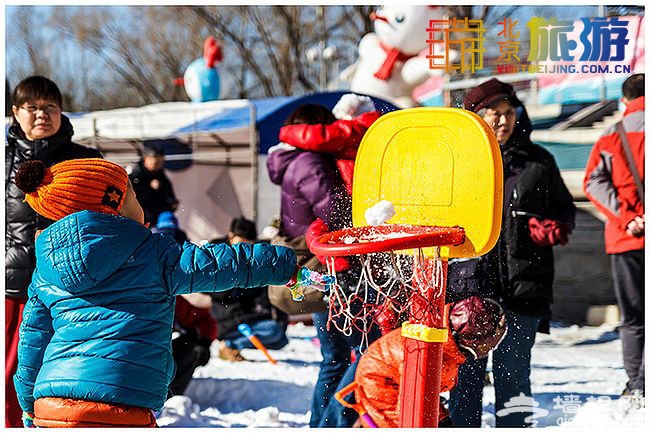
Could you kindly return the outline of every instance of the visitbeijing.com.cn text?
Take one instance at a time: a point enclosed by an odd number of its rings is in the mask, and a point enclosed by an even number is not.
[[[584,74],[631,74],[631,66],[626,64],[601,65],[599,64],[572,64],[568,65],[554,64],[503,64],[495,66],[498,74],[522,73],[526,72],[531,73],[550,73],[573,74],[581,73]]]

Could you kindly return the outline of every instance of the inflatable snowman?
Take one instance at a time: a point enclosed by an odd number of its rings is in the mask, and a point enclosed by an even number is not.
[[[374,22],[374,32],[364,36],[358,45],[359,57],[353,70],[350,82],[352,91],[390,99],[405,107],[414,106],[415,102],[411,96],[413,89],[434,75],[441,75],[445,71],[429,69],[429,59],[417,55],[427,47],[429,20],[443,19],[443,11],[440,7],[417,5],[419,6],[383,6],[370,16]]]

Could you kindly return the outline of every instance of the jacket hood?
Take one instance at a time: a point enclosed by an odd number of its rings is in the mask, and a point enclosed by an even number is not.
[[[19,124],[12,124],[7,131],[7,137],[16,140],[19,146],[29,150],[33,149],[33,159],[47,159],[47,156],[63,144],[70,142],[74,132],[73,127],[68,117],[62,114],[61,117],[61,124],[59,129],[53,136],[43,139],[31,141],[26,138]]]
[[[79,293],[93,287],[111,275],[128,260],[132,260],[131,256],[138,247],[151,233],[147,228],[128,218],[88,211],[82,211],[65,217],[44,230],[36,240],[37,271],[49,282],[73,293]]]
[[[268,155],[267,162],[267,168],[270,179],[275,185],[281,185],[288,168],[292,161],[300,155],[304,151],[288,151],[278,150]]]

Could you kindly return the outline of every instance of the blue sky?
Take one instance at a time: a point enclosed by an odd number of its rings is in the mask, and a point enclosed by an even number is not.
[[[60,70],[65,71],[69,74],[81,74],[80,79],[100,82],[109,78],[110,70],[106,68],[101,61],[97,61],[96,56],[86,50],[82,50],[72,42],[56,41],[50,49],[44,48],[42,54],[47,56],[51,53],[57,53],[56,63]],[[510,18],[519,20],[519,30],[525,35],[525,26],[530,17],[538,15],[563,19],[577,19],[581,17],[593,17],[598,16],[598,6],[583,5],[572,6],[523,6],[511,14]],[[6,72],[11,82],[17,81],[12,72],[16,69],[15,66],[21,66],[24,70],[26,66],[18,63],[25,60],[19,51],[22,47],[16,44],[11,44],[8,37],[5,58]],[[46,20],[53,6],[32,6],[38,25],[38,31],[42,29],[46,42],[51,43],[54,34],[48,27]],[[131,22],[127,6],[109,7],[124,16],[121,22],[125,32],[137,31],[137,25]],[[6,6],[5,29],[9,27],[18,6]],[[512,6],[493,6],[492,16],[501,16],[512,10]],[[92,7],[108,8],[108,6],[84,6],[85,8]],[[68,8],[76,8],[79,6],[62,6]],[[340,68],[347,67],[343,63]]]

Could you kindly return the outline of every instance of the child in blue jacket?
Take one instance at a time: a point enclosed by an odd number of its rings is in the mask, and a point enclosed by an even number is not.
[[[236,287],[254,287],[286,284],[296,273],[296,257],[291,249],[267,244],[207,245],[200,247],[188,242],[180,246],[171,237],[153,233],[143,225],[143,214],[125,170],[117,164],[102,159],[66,160],[47,169],[40,161],[25,162],[14,180],[26,194],[26,200],[37,213],[58,221],[40,233],[36,241],[36,266],[23,316],[18,353],[18,367],[14,382],[27,426],[54,427],[155,427],[154,411],[162,408],[175,368],[171,346],[175,297],[183,293],[224,291]]]

